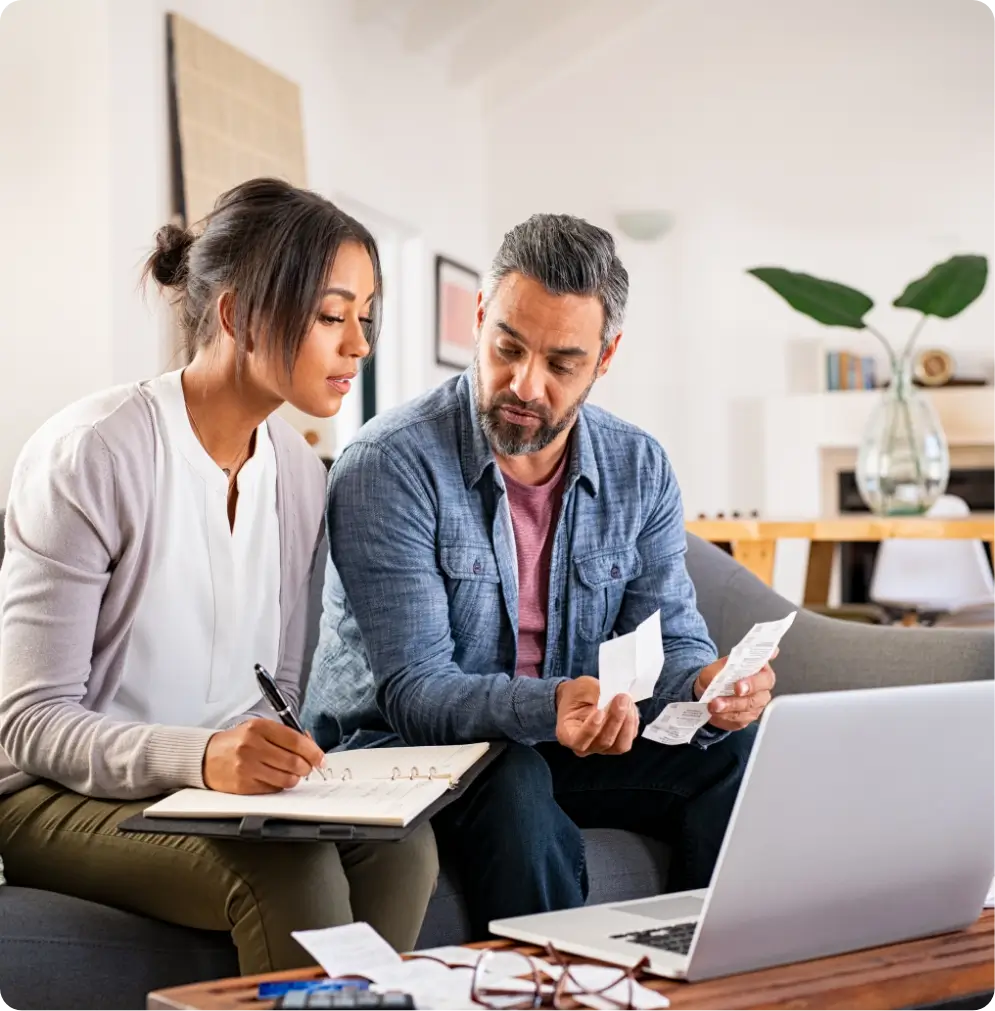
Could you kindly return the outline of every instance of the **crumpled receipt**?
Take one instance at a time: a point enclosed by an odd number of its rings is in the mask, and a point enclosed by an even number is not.
[[[642,736],[658,743],[670,745],[686,744],[711,717],[706,704],[716,697],[734,695],[735,682],[758,673],[770,659],[781,639],[791,625],[797,612],[793,611],[780,621],[755,624],[743,639],[730,653],[726,664],[711,682],[699,701],[670,703],[661,714],[644,729]]]

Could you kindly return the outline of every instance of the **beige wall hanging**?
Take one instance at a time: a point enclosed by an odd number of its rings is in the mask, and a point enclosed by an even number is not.
[[[187,225],[195,223],[211,210],[218,195],[242,181],[259,176],[275,176],[306,187],[304,140],[299,86],[258,61],[176,13],[167,15],[174,164],[175,208]]]
[[[239,183],[258,176],[277,177],[302,187],[307,185],[300,89],[298,85],[182,16],[170,12],[167,23],[168,62],[170,78],[170,117],[172,138],[174,207],[179,223],[194,227],[213,207],[218,196]],[[308,417],[287,404],[278,410],[320,452],[329,456],[335,441],[331,421]],[[174,347],[183,347],[177,328]]]

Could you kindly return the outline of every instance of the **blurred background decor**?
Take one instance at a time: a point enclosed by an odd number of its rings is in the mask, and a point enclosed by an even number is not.
[[[167,37],[174,166],[174,209],[188,226],[199,221],[212,209],[217,196],[245,180],[260,176],[282,178],[298,186],[307,186],[300,89],[297,84],[176,12],[167,14]]]
[[[858,452],[856,475],[860,494],[872,512],[882,515],[916,515],[926,512],[946,489],[950,468],[947,442],[939,420],[929,401],[916,392],[912,379],[914,345],[929,316],[948,319],[958,315],[981,295],[987,279],[988,259],[980,255],[958,255],[934,266],[926,275],[911,282],[892,305],[921,313],[903,347],[897,347],[864,318],[875,304],[865,293],[842,284],[776,267],[755,267],[747,272],[765,283],[798,311],[825,325],[868,331],[880,341],[887,354],[891,380],[868,420]],[[863,382],[847,382],[841,388],[861,388]]]
[[[334,420],[301,423],[323,457],[335,457],[369,417],[407,402],[449,378],[470,358],[467,344],[455,365],[436,362],[436,253],[482,273],[507,229],[537,211],[575,213],[612,231],[631,281],[624,340],[608,375],[593,386],[590,400],[660,439],[678,477],[687,514],[814,518],[867,510],[853,480],[860,440],[879,389],[827,390],[826,351],[845,351],[860,359],[860,381],[882,387],[888,378],[887,354],[861,331],[826,327],[784,307],[742,269],[753,264],[801,265],[818,277],[858,279],[864,291],[893,294],[955,250],[995,256],[995,95],[991,86],[995,54],[990,11],[971,0],[564,0],[123,0],[21,0],[0,13],[0,192],[3,367],[0,371],[0,501],[5,498],[18,452],[46,418],[81,396],[183,366],[163,300],[142,296],[135,282],[156,230],[176,213],[167,30],[172,12],[221,43],[195,46],[190,70],[227,112],[214,137],[218,192],[233,181],[230,158],[261,145],[256,114],[292,86],[297,92],[306,184],[370,226],[380,246],[384,280],[383,326],[376,356]],[[995,446],[995,285],[940,330],[931,320],[917,346],[941,346],[955,357],[957,382],[922,389],[940,418],[950,451],[949,493],[965,498],[973,513],[991,511]],[[873,544],[843,545],[833,593],[847,601],[865,599]],[[773,586],[797,604],[804,599],[808,545],[780,541]],[[882,299],[866,318],[885,334],[905,335],[907,311]],[[204,128],[180,83],[179,111],[198,127],[183,138],[183,167],[190,169]],[[267,95],[255,87],[266,69],[276,76]],[[198,215],[190,194],[185,222]]]
[[[441,255],[436,257],[436,363],[463,371],[473,362],[475,344],[474,331],[477,293],[481,282],[480,275],[471,269]]]

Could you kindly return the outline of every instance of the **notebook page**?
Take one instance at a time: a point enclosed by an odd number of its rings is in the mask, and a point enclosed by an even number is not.
[[[323,768],[327,778],[337,780],[393,780],[431,777],[445,779],[455,782],[488,751],[489,745],[484,743],[431,747],[385,747],[327,754]],[[308,782],[321,782],[320,774],[313,772],[308,777]]]
[[[241,817],[248,815],[319,822],[380,825],[404,827],[425,808],[445,793],[449,783],[445,780],[407,779],[385,782],[381,780],[337,780],[302,781],[296,787],[275,794],[261,795],[239,795],[190,788],[181,790],[144,810],[147,817],[212,818]]]

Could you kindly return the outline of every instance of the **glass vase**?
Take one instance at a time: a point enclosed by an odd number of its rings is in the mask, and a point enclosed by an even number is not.
[[[938,418],[927,397],[918,391],[911,380],[912,354],[910,349],[905,355],[891,358],[891,383],[881,393],[863,434],[858,453],[856,477],[860,493],[871,512],[883,516],[923,514],[945,490],[949,475],[949,453],[946,439]]]

